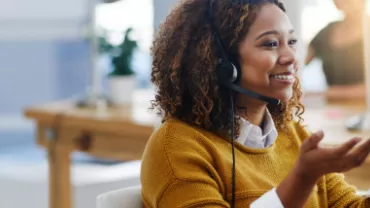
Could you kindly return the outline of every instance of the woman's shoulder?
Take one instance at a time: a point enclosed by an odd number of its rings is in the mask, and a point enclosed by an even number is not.
[[[143,195],[148,201],[150,197],[160,197],[161,195],[170,183],[179,178],[187,178],[191,176],[186,168],[189,164],[189,157],[196,157],[200,145],[194,142],[200,134],[197,129],[182,121],[175,119],[167,119],[164,123],[160,124],[156,130],[152,134],[146,144],[146,147],[143,153],[142,160],[140,177],[143,190]],[[159,200],[158,198],[153,201]]]
[[[336,21],[330,22],[323,27],[320,31],[325,32],[327,32],[333,29],[333,27],[335,27],[341,24],[342,23],[341,19],[340,21]]]
[[[317,32],[317,33],[313,38],[310,43],[310,45],[314,47],[318,47],[318,45],[325,44],[329,43],[327,42],[331,35],[330,34],[330,33],[335,26],[341,23],[339,22],[341,21],[333,21],[335,22],[331,22],[326,25],[321,29]]]
[[[188,178],[188,172],[182,170],[187,167],[194,165],[189,161],[198,161],[196,164],[206,163],[209,164],[212,160],[211,153],[207,150],[212,149],[215,140],[222,140],[201,129],[182,121],[175,119],[169,119],[159,126],[158,130],[155,130],[147,143],[142,158],[142,177],[150,173],[144,168],[151,167],[156,167],[163,172],[170,172],[173,177],[180,178]],[[199,161],[199,158],[204,158],[201,163]]]
[[[175,153],[179,153],[181,151],[188,151],[195,150],[200,148],[204,148],[214,140],[217,136],[201,128],[178,119],[172,118],[167,120],[158,127],[152,134],[147,144],[146,151],[152,151],[158,149],[162,149],[159,151],[163,151],[169,154]]]
[[[201,128],[178,119],[174,118],[170,118],[165,121],[153,132],[152,137],[157,138],[162,138],[164,143],[165,142],[169,139],[170,140],[175,140],[190,139],[196,137],[207,137],[204,135],[205,131],[206,130],[202,130]]]
[[[291,121],[286,125],[288,125],[289,133],[291,136],[295,137],[300,141],[302,141],[308,138],[312,133],[309,129],[309,127],[308,126],[304,124],[304,120],[300,120],[294,119],[296,120]]]

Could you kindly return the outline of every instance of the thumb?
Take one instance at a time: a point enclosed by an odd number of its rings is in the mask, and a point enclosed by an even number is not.
[[[323,139],[324,135],[323,131],[321,130],[317,132],[312,134],[309,138],[304,141],[301,148],[302,150],[302,151],[306,152],[311,150],[317,148],[318,145],[321,140]]]

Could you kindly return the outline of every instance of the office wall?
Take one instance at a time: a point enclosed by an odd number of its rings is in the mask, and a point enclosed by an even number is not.
[[[154,25],[155,31],[157,30],[160,24],[165,18],[168,14],[171,9],[174,7],[179,0],[153,0],[154,10]]]
[[[302,38],[302,18],[303,6],[310,2],[313,4],[314,0],[284,0],[282,1],[286,7],[287,11],[287,15],[289,16],[290,20],[292,23],[295,30],[296,36],[298,37],[299,41],[298,53],[298,57],[300,60],[302,64],[305,56],[306,47],[303,43]]]
[[[67,98],[75,94],[82,94],[88,82],[89,56],[89,45],[83,36],[82,29],[87,20],[86,7],[87,3],[86,0],[36,0],[32,1],[26,0],[14,0],[12,1],[0,0],[0,112],[0,116],[6,114],[19,114],[25,106],[57,99]]]

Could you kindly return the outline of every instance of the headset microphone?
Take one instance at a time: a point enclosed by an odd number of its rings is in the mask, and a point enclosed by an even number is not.
[[[269,104],[276,105],[277,105],[281,102],[279,101],[281,100],[270,97],[265,96],[258,93],[245,88],[243,88],[239,86],[232,81],[230,80],[236,80],[238,75],[237,76],[238,73],[236,68],[232,63],[233,70],[227,70],[225,66],[219,66],[223,68],[224,69],[216,70],[216,72],[217,76],[220,83],[224,85],[226,87],[237,92],[241,93],[260,100]]]

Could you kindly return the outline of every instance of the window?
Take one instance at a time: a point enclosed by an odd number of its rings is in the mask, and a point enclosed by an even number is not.
[[[121,0],[116,2],[107,4],[100,4],[97,6],[96,19],[98,28],[102,28],[108,32],[108,41],[112,44],[120,44],[123,39],[124,32],[131,26],[134,30],[134,38],[138,40],[139,47],[134,57],[133,63],[133,67],[136,73],[138,80],[138,87],[148,87],[150,82],[151,59],[150,52],[150,48],[152,43],[154,30],[153,27],[153,4],[152,0]],[[101,57],[102,61],[106,66],[109,61],[110,57]],[[107,70],[111,71],[111,67],[106,67]],[[104,74],[109,73],[106,70]]]
[[[318,32],[329,23],[338,20],[342,20],[343,16],[340,11],[337,10],[332,0],[317,0],[310,3],[306,3],[303,8],[302,18],[302,22],[303,28],[302,26],[303,42],[307,45]]]

